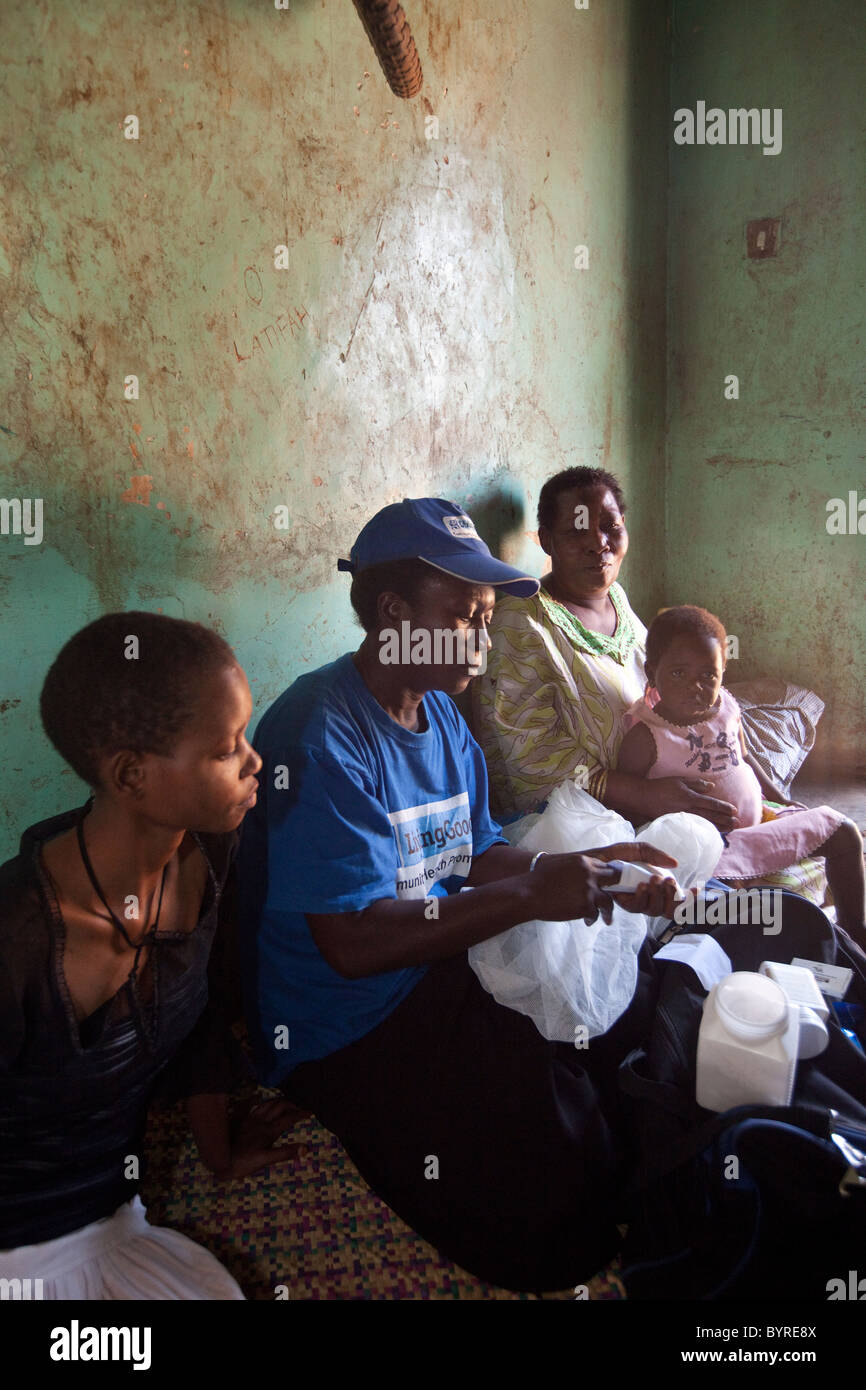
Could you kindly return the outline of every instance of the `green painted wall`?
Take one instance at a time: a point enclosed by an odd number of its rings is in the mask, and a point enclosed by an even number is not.
[[[560,0],[405,0],[426,75],[423,93],[409,104],[390,96],[350,0],[291,0],[290,12],[247,0],[148,0],[147,6],[97,0],[84,7],[7,0],[0,16],[4,140],[0,272],[0,497],[44,499],[43,543],[0,535],[0,598],[4,616],[0,732],[4,772],[0,857],[13,853],[24,825],[75,803],[83,789],[43,740],[37,697],[47,665],[72,631],[105,611],[141,607],[213,623],[231,640],[249,674],[259,713],[295,676],[358,643],[336,560],[377,507],[406,495],[447,494],[466,504],[503,557],[543,570],[532,513],[543,478],[568,463],[603,463],[619,471],[631,495],[632,549],[623,576],[641,613],[662,602],[665,335],[666,5],[614,0],[580,11]],[[575,245],[589,245],[590,270],[574,269]],[[273,247],[289,246],[289,269],[273,269]],[[125,375],[139,376],[140,399],[124,400]],[[123,139],[127,115],[139,116],[140,140]],[[290,529],[274,528],[274,507],[288,507]],[[426,116],[439,118],[439,139],[427,139]]]
[[[864,348],[866,162],[863,87],[863,7],[859,0],[728,0],[673,0],[672,111],[705,100],[708,106],[782,108],[783,151],[774,157],[748,146],[670,146],[669,333],[669,447],[666,490],[667,580],[668,602],[699,602],[717,613],[740,642],[739,678],[774,673],[813,687],[828,704],[818,737],[822,756],[846,769],[866,771],[862,732],[866,723],[866,535],[827,535],[827,500],[853,492],[866,499]],[[766,216],[782,218],[779,256],[758,262],[745,257],[745,223]],[[724,377],[739,375],[740,400],[724,400]]]

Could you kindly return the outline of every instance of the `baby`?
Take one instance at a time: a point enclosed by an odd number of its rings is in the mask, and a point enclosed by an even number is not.
[[[649,779],[676,777],[688,780],[703,779],[710,793],[734,806],[737,826],[724,835],[726,846],[715,872],[720,879],[752,879],[783,869],[812,854],[826,857],[827,878],[836,907],[838,923],[866,948],[866,886],[864,882],[863,841],[855,824],[828,806],[810,809],[792,802],[779,806],[779,794],[746,751],[738,704],[722,685],[726,661],[726,632],[718,618],[694,605],[666,609],[653,621],[647,636],[645,669],[648,683],[644,697],[633,704],[623,717],[624,733],[616,769]],[[764,807],[764,796],[776,805]]]

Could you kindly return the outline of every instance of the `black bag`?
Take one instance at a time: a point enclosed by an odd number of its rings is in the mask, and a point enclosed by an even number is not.
[[[623,1251],[623,1279],[631,1299],[825,1299],[844,1296],[833,1279],[857,1288],[849,1273],[866,1267],[866,1056],[844,1035],[831,1010],[829,1048],[818,1058],[799,1062],[791,1107],[743,1107],[718,1115],[698,1107],[695,1098],[697,1039],[706,992],[689,966],[673,961],[654,961],[656,1007],[646,1046],[630,1053],[620,1066],[619,1082],[637,1151],[625,1215],[628,1231]],[[866,956],[814,906],[795,895],[784,893],[780,935],[765,935],[759,922],[717,927],[710,931],[738,970],[757,970],[763,960],[789,961],[797,957],[850,967],[855,972],[846,999],[866,1004]]]

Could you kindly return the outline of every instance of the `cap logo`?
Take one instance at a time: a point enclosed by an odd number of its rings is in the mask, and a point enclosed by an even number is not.
[[[465,515],[449,515],[441,517],[443,523],[452,536],[459,539],[475,539],[480,540],[474,525],[469,517]]]

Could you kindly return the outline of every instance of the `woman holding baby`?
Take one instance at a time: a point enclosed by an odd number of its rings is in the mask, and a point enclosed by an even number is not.
[[[639,825],[666,812],[688,811],[708,818],[725,835],[743,830],[743,804],[720,784],[707,757],[655,760],[649,751],[648,724],[659,692],[647,688],[646,629],[631,608],[617,577],[628,548],[623,491],[616,477],[600,469],[572,468],[553,476],[542,488],[538,504],[539,541],[550,560],[550,570],[533,598],[499,598],[490,627],[491,645],[486,671],[472,686],[474,726],[488,764],[494,813],[504,819],[536,810],[563,781],[576,778],[596,799]],[[753,836],[748,857],[741,854],[726,875],[725,850],[716,875],[803,891],[809,875],[807,855],[822,855],[838,902],[840,924],[864,940],[862,841],[856,826],[831,808],[823,807],[764,836]],[[753,809],[759,817],[784,819],[793,808],[780,806],[773,788],[762,779]],[[715,633],[711,664],[719,679],[710,683],[713,709],[719,701],[725,653]],[[619,755],[625,729],[643,706],[649,714],[624,758]],[[709,718],[712,710],[696,707],[691,713]],[[642,757],[634,758],[635,742],[641,742]],[[762,845],[773,849],[762,861]],[[737,741],[744,762],[749,756]]]

